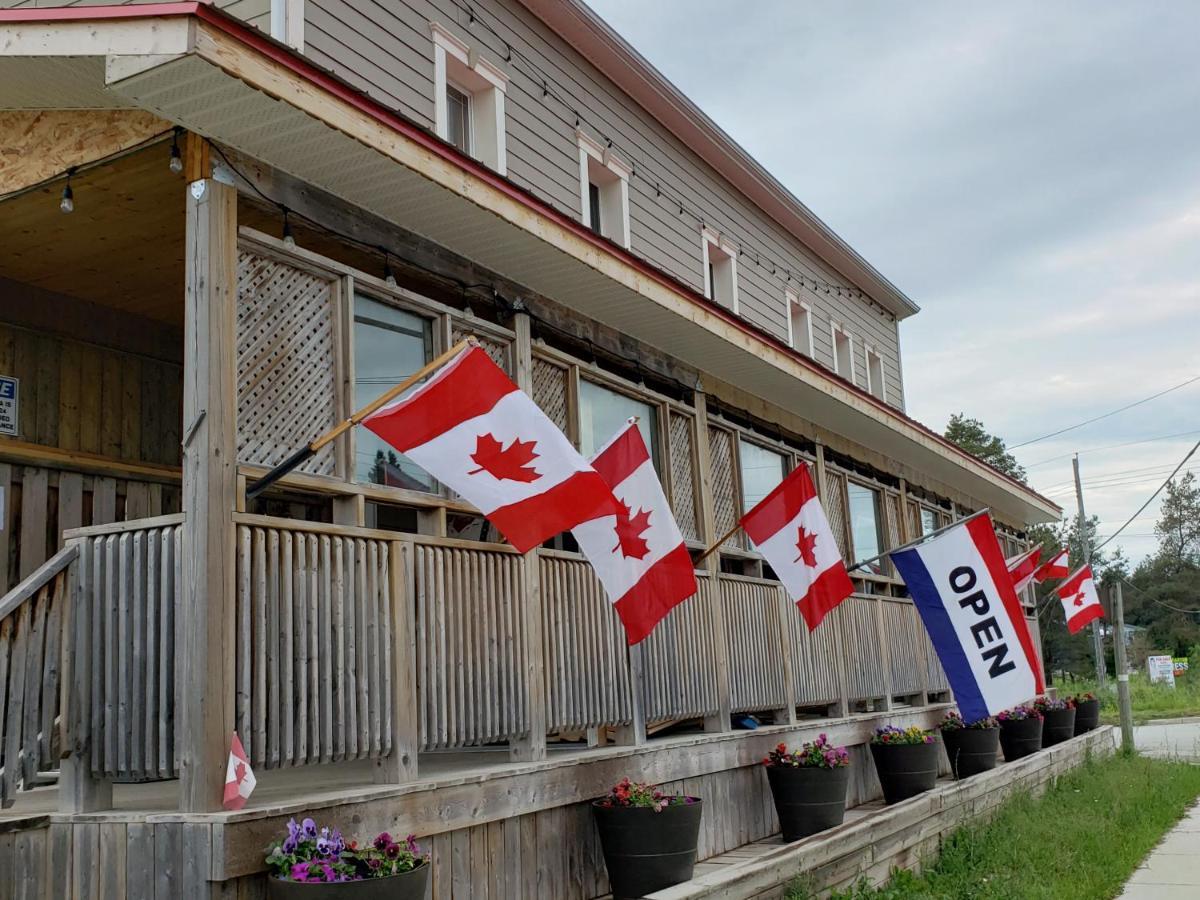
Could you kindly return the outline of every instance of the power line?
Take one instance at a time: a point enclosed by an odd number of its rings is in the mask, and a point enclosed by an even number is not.
[[[1076,452],[1080,455],[1094,453],[1152,442],[1190,436],[1200,433],[1200,429],[1167,435],[1162,435],[1154,437],[1104,446],[1087,448]],[[1064,459],[1070,459],[1076,453],[1067,453],[1023,466],[1026,470]]]
[[[1184,466],[1200,447],[1200,441],[1197,441],[1179,463],[1175,469],[1138,510],[1115,532],[1097,546],[1094,551],[1099,551],[1116,537],[1142,513]]]
[[[1199,374],[1179,384],[1109,412],[1039,437],[1006,447],[1008,451],[1040,442],[1115,415],[1165,395],[1200,380]]]
[[[1200,615],[1200,610],[1188,610],[1177,607],[1152,597],[1132,583],[1126,578],[1122,577],[1121,581],[1146,599],[1158,605],[1170,610],[1181,613],[1193,615]]]

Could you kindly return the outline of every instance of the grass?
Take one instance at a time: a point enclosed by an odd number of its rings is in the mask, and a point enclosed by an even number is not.
[[[1143,673],[1130,674],[1131,705],[1135,724],[1142,724],[1150,720],[1195,716],[1200,716],[1200,671],[1195,673],[1189,672],[1179,678],[1174,689],[1162,683],[1151,684]],[[1104,692],[1097,689],[1094,680],[1069,680],[1055,683],[1060,696],[1068,696],[1092,690],[1101,701],[1101,722],[1108,724],[1119,724],[1115,677],[1109,676]]]
[[[989,898],[993,900],[1093,900],[1117,896],[1134,869],[1200,793],[1200,767],[1143,757],[1119,755],[1090,761],[1061,778],[1038,799],[1022,793],[1006,801],[991,822],[958,830],[943,844],[940,855],[919,875],[897,870],[887,884],[877,889],[861,884],[850,891],[833,895],[841,900],[923,900],[927,898]],[[787,900],[801,900],[812,895],[799,883],[790,890]]]

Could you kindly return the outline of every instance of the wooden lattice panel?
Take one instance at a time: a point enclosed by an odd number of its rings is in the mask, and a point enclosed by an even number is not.
[[[909,540],[914,540],[922,535],[922,526],[920,514],[920,506],[916,501],[908,500],[905,505]]]
[[[733,439],[730,433],[721,429],[708,428],[710,451],[710,480],[712,495],[715,537],[719,537],[731,529],[738,517],[737,501],[735,488],[733,452]],[[724,547],[739,547],[740,543],[736,535],[723,544]]]
[[[693,463],[692,422],[691,417],[671,412],[669,422],[670,468],[671,478],[671,498],[672,508],[681,532],[686,539],[699,540],[695,496],[695,476]]]
[[[536,357],[532,361],[532,381],[533,399],[542,410],[564,433],[568,433],[568,406],[567,371],[561,367]]]
[[[887,532],[885,540],[885,548],[895,548],[905,542],[901,531],[900,508],[900,496],[885,492],[883,496],[886,526]],[[884,569],[886,573],[893,576],[897,575],[889,557],[884,562]]]
[[[508,342],[502,342],[496,339],[482,335],[463,322],[455,321],[452,327],[452,343],[456,344],[468,337],[474,336],[481,347],[498,366],[511,376],[513,372],[511,362]]]
[[[848,539],[847,535],[848,515],[848,505],[845,476],[837,472],[826,469],[826,486],[825,511],[843,559],[848,557]]]
[[[338,422],[333,282],[277,261],[242,250],[238,262],[237,357],[237,455],[238,461],[272,467]],[[335,451],[332,443],[300,467],[301,471],[317,474],[335,474]]]

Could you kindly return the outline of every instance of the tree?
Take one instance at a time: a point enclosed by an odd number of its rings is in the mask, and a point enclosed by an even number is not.
[[[1183,477],[1169,482],[1166,487],[1155,532],[1159,540],[1158,557],[1181,566],[1200,564],[1200,487],[1193,472],[1187,472]]]
[[[967,452],[1020,482],[1025,483],[1026,477],[1025,471],[1012,454],[1007,451],[1005,443],[1002,439],[989,433],[980,420],[968,417],[962,413],[956,413],[951,416],[944,433],[946,438]]]

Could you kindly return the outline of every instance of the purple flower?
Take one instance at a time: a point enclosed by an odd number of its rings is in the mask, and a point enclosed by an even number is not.
[[[301,823],[301,827],[305,835],[310,838],[315,838],[317,835],[317,828],[313,819],[309,818],[305,818]]]
[[[391,836],[388,832],[382,832],[377,836],[373,842],[373,846],[377,849],[383,851],[389,844],[393,843]]]
[[[405,840],[406,848],[414,856],[420,854],[420,849],[415,838],[415,834],[408,834]]]
[[[333,846],[327,837],[322,836],[317,839],[316,844],[316,850],[318,854],[323,857],[331,856],[333,852]]]
[[[295,853],[298,846],[296,836],[289,835],[288,839],[285,839],[282,845],[282,852],[289,855]]]
[[[400,852],[400,846],[395,843],[391,843],[383,850],[386,856],[391,859],[397,858]]]

